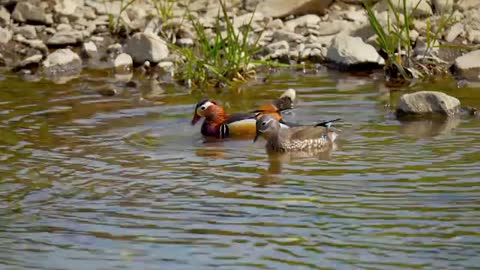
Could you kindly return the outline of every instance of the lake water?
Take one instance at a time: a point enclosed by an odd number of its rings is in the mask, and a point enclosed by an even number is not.
[[[206,144],[201,141],[200,126],[190,126],[194,105],[203,95],[171,84],[159,84],[140,77],[133,78],[137,83],[126,86],[107,74],[86,74],[65,84],[54,84],[47,81],[30,82],[5,74],[0,81],[0,269],[355,269],[479,269],[480,258],[480,118],[466,116],[442,122],[425,121],[402,123],[396,120],[391,112],[401,94],[409,91],[438,90],[459,98],[463,105],[480,107],[480,88],[458,88],[453,80],[441,80],[398,89],[387,89],[377,74],[361,77],[324,71],[313,74],[285,71],[255,80],[239,89],[204,92],[232,111],[246,111],[275,98],[288,88],[297,89],[298,104],[284,116],[289,121],[309,123],[340,117],[345,120],[335,125],[341,130],[336,148],[331,153],[310,157],[287,156],[267,157],[263,141],[234,141]],[[106,96],[98,93],[112,85],[118,90],[118,95]]]

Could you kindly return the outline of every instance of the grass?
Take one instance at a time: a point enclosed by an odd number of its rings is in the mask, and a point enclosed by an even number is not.
[[[386,0],[389,10],[386,25],[382,25],[378,20],[377,15],[367,1],[364,0],[364,4],[370,24],[377,37],[377,44],[386,57],[386,65],[385,67],[387,78],[401,79],[409,81],[419,77],[424,77],[428,75],[429,71],[425,64],[431,55],[432,49],[439,46],[439,41],[440,35],[452,22],[453,11],[449,14],[442,14],[440,20],[435,23],[436,27],[433,31],[431,19],[427,19],[426,40],[426,48],[423,55],[414,56],[414,45],[416,41],[411,39],[411,29],[413,29],[413,18],[412,14],[416,11],[421,0],[419,0],[414,8],[409,10],[406,0],[397,0],[402,2],[402,11],[397,11],[392,0]]]
[[[201,23],[193,16],[189,14],[188,19],[193,26],[197,41],[197,45],[192,48],[181,48],[177,46],[172,47],[179,52],[183,59],[177,69],[176,78],[181,82],[190,87],[212,86],[216,87],[244,81],[256,74],[252,66],[260,62],[253,60],[253,56],[259,49],[257,46],[259,37],[251,44],[249,42],[249,36],[252,31],[253,14],[248,23],[244,26],[242,30],[237,31],[227,13],[227,9],[224,2],[220,0],[221,12],[216,19],[213,38],[209,36]],[[225,29],[221,29],[223,20]]]

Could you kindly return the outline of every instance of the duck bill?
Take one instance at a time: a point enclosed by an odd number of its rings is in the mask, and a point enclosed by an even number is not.
[[[258,138],[260,135],[259,131],[258,133],[257,131],[253,140],[253,142],[256,142]]]
[[[200,116],[199,116],[195,113],[191,121],[191,124],[192,126],[196,124],[201,118]]]

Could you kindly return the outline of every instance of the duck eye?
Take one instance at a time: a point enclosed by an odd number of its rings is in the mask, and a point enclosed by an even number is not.
[[[266,122],[262,122],[262,126],[266,126]]]
[[[202,111],[206,109],[206,106],[201,106],[200,108]]]

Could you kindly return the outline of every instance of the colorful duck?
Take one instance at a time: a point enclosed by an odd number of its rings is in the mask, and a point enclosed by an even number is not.
[[[336,132],[330,129],[331,124],[339,119],[319,123],[313,126],[298,126],[285,129],[280,128],[280,124],[278,120],[268,115],[263,115],[256,120],[256,134],[254,141],[261,135],[267,140],[266,147],[268,152],[291,152],[295,151],[326,150],[331,147],[337,136]]]
[[[222,106],[218,105],[215,101],[208,99],[204,99],[197,103],[191,123],[193,126],[202,118],[206,118],[205,119],[201,127],[201,132],[203,136],[221,139],[228,138],[252,138],[255,134],[256,118],[262,115],[268,115],[278,121],[280,126],[284,128],[288,127],[288,124],[283,121],[281,112],[285,110],[293,108],[293,104],[296,94],[294,89],[287,89],[278,99],[271,103],[264,104],[257,110],[245,113],[240,113],[228,114]]]

